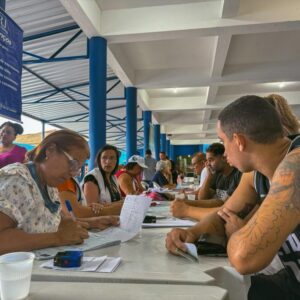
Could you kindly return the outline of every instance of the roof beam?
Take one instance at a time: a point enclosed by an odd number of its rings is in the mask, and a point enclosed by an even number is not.
[[[76,24],[73,24],[71,25],[56,29],[45,32],[43,32],[36,34],[28,36],[26,36],[23,38],[23,42],[31,41],[37,39],[50,36],[53,35],[65,32],[74,30],[79,28],[80,27]]]
[[[240,4],[240,0],[222,0],[221,17],[224,18],[232,18],[237,16],[238,14]]]
[[[226,0],[225,2],[217,1],[190,3],[184,4],[146,7],[131,9],[113,10],[103,11],[101,15],[101,27],[98,34],[106,38],[109,44],[116,43],[124,43],[141,41],[162,40],[204,36],[214,36],[223,33],[241,34],[293,30],[296,26],[299,30],[299,17],[298,12],[300,8],[300,3],[296,0],[290,0],[289,5],[281,0],[264,0],[265,6],[269,8],[264,10],[263,19],[261,13],[257,8],[260,4],[261,0],[243,1],[248,3],[244,4],[242,8],[244,13],[235,18],[230,19],[226,18],[220,19],[220,15],[215,12],[221,11],[224,16],[228,13],[234,14],[237,10],[236,8],[239,4],[237,0]],[[294,8],[292,11],[290,7]]]
[[[175,85],[178,87],[195,87],[220,86],[235,85],[259,83],[299,81],[300,75],[300,61],[286,61],[284,62],[271,62],[252,64],[250,65],[246,64],[230,65],[225,68],[222,76],[215,76],[211,77],[210,74],[205,74],[202,70],[178,68],[166,70],[141,70],[137,72],[136,80],[137,79],[135,86],[140,89],[151,88],[171,88]],[[171,84],[169,78],[172,76],[173,80]]]
[[[50,58],[54,58],[60,53],[69,45],[82,33],[82,30],[81,29],[73,35],[67,42],[63,45],[54,53],[50,56]]]
[[[27,67],[26,68],[23,64],[23,69],[30,73],[45,83],[52,87],[56,90],[60,92],[66,96],[70,99],[77,103],[78,105],[86,109],[87,110],[89,110],[87,106],[79,102],[77,102],[75,98],[74,98],[63,90],[52,83],[48,80],[43,77],[34,71]]]

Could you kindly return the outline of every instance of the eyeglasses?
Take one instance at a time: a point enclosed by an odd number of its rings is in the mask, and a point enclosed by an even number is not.
[[[70,172],[75,173],[77,173],[80,169],[81,168],[80,163],[69,154],[66,152],[62,150],[62,151],[68,159],[69,166]]]
[[[100,158],[102,159],[100,160],[107,161],[115,161],[118,159],[114,156],[112,156],[108,157],[104,156]]]

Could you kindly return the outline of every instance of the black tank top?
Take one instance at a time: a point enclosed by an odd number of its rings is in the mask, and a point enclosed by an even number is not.
[[[294,278],[300,283],[300,224],[298,224],[296,228],[289,235],[279,250],[278,254],[283,264],[287,270],[292,276]],[[263,175],[257,171],[255,171],[254,176],[254,187],[260,198],[261,202],[263,201],[268,193],[270,188],[270,184],[268,178]],[[288,136],[292,141],[287,153],[288,153],[295,149],[300,147],[300,135]]]

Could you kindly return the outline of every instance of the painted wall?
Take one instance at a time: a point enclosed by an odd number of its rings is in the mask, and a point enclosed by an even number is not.
[[[204,144],[200,145],[176,145],[175,144],[174,149],[175,159],[177,156],[184,155],[192,155],[197,152],[205,152],[208,147],[211,144]]]

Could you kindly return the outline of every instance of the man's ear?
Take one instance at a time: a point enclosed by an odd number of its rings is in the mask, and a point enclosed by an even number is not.
[[[233,135],[233,139],[238,148],[240,152],[243,152],[245,150],[246,146],[246,140],[244,136],[240,134],[234,133]]]

